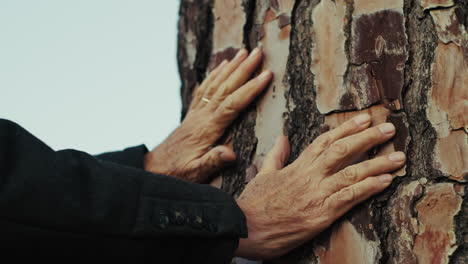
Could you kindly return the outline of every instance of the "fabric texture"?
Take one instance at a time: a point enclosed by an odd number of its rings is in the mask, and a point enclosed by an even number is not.
[[[171,177],[149,173],[143,170],[143,158],[147,150],[143,145],[120,151],[93,156],[76,150],[55,151],[15,123],[0,118],[0,239],[3,245],[0,250],[4,255],[55,257],[60,256],[73,256],[77,258],[115,257],[135,263],[152,260],[158,263],[229,263],[240,237],[247,237],[247,230],[245,217],[233,198],[226,193],[210,186],[190,183]]]
[[[98,160],[102,160],[116,163],[125,166],[127,166],[139,169],[144,169],[143,160],[144,162],[144,157],[148,150],[145,145],[140,145],[133,147],[127,148],[122,151],[107,152],[95,156]]]

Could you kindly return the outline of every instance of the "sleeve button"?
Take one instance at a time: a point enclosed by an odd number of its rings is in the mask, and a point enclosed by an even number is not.
[[[203,220],[200,216],[197,216],[193,219],[192,223],[195,228],[199,228],[199,229],[203,227]]]
[[[169,224],[169,220],[167,216],[163,215],[160,215],[158,219],[157,227],[161,228],[159,229],[163,229],[167,228],[168,224]]]
[[[172,222],[177,225],[183,225],[185,223],[185,219],[184,215],[180,212],[177,211],[173,213],[171,221]]]

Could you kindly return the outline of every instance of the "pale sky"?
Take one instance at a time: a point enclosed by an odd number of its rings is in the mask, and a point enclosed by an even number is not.
[[[161,141],[178,125],[180,117],[180,82],[177,70],[176,53],[177,23],[179,1],[127,0],[0,0],[0,118],[10,119],[21,125],[55,149],[74,148],[95,154],[106,151],[116,150],[143,143],[151,148]]]

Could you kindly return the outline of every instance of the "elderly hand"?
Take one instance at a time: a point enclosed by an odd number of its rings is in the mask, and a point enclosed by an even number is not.
[[[186,117],[182,123],[162,144],[158,146],[145,157],[145,170],[160,174],[172,176],[199,183],[204,182],[215,172],[228,162],[234,161],[236,156],[232,149],[226,146],[214,146],[217,141],[223,134],[225,130],[239,114],[243,110],[259,95],[269,82],[272,76],[271,71],[265,71],[255,78],[247,82],[262,60],[262,51],[256,47],[248,57],[246,49],[241,49],[231,62],[224,61],[217,68],[213,70],[199,87],[195,91],[192,102]]]
[[[253,180],[249,182],[237,201],[247,218],[248,232],[248,238],[240,240],[236,255],[251,259],[267,259],[282,255],[312,238],[321,232],[355,205],[380,192],[390,185],[392,178],[388,173],[402,167],[405,162],[405,155],[401,152],[397,152],[360,163],[346,167],[355,156],[367,151],[371,148],[388,140],[395,134],[395,127],[389,123],[382,124],[376,127],[368,128],[370,124],[370,116],[365,114],[348,121],[337,128],[321,135],[289,166],[283,167],[289,153],[289,143],[285,137],[279,138],[274,147],[266,157],[261,170]]]

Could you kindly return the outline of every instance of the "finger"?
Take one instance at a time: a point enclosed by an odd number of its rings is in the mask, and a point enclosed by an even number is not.
[[[244,85],[229,96],[224,100],[218,108],[215,113],[214,118],[219,129],[223,130],[237,117],[239,113],[247,107],[263,90],[272,78],[272,74],[269,70],[265,71],[257,77],[251,80]]]
[[[202,83],[195,91],[191,105],[191,108],[194,108],[200,105],[201,98],[202,98],[207,88],[214,80],[216,78],[223,68],[228,62],[227,60],[223,60],[215,69],[211,71],[207,77]]]
[[[213,96],[213,95],[223,82],[234,72],[245,59],[247,55],[247,53],[246,49],[242,48],[236,55],[233,60],[223,67],[223,68],[217,75],[214,80],[210,83],[205,90],[203,97],[210,99],[210,101]]]
[[[227,79],[227,80],[222,83],[219,89],[215,92],[213,96],[213,100],[217,100],[218,103],[224,100],[227,96],[240,87],[249,79],[262,60],[262,53],[260,48],[255,48],[251,53],[247,59],[243,61],[240,65]]]
[[[332,194],[337,192],[342,189],[357,183],[369,177],[389,173],[398,169],[404,164],[406,157],[403,152],[394,152],[389,155],[377,157],[371,160],[368,160],[355,165],[349,166],[331,176],[326,178],[322,181],[323,185],[323,188]]]
[[[314,140],[312,144],[307,147],[303,154],[307,161],[307,163],[311,163],[321,154],[333,143],[338,140],[362,131],[368,127],[371,122],[371,118],[369,114],[361,114],[345,122],[336,128],[325,133],[321,135]]]
[[[385,123],[375,127],[369,128],[363,131],[334,142],[317,160],[321,166],[325,174],[330,172],[333,173],[342,169],[344,164],[358,154],[366,152],[371,148],[387,141],[395,134],[395,128],[393,124],[389,123]]]
[[[220,145],[210,150],[201,157],[198,164],[198,175],[203,175],[199,182],[203,182],[207,180],[213,173],[217,171],[223,167],[228,163],[232,162],[236,160],[236,155],[232,149],[226,146]]]
[[[331,221],[335,220],[343,215],[356,205],[366,200],[372,196],[385,190],[390,184],[392,180],[392,175],[385,174],[375,177],[370,177],[353,185],[347,187],[328,197],[325,203],[325,207],[332,212],[332,217]]]
[[[289,156],[290,148],[289,142],[287,137],[283,135],[276,137],[276,141],[274,146],[266,156],[264,160],[261,168],[260,173],[262,173],[279,170],[283,168]]]

